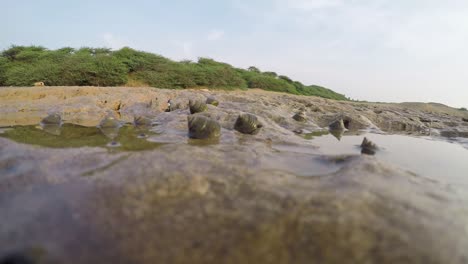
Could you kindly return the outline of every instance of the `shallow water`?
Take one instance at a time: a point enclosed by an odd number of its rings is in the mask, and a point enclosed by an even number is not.
[[[325,155],[357,155],[361,153],[360,145],[365,136],[380,147],[375,156],[379,159],[391,163],[415,173],[432,179],[451,184],[468,186],[468,150],[459,144],[438,140],[428,137],[417,137],[402,135],[392,135],[368,133],[367,134],[358,136],[345,136],[338,140],[335,137],[327,135],[315,138],[311,141],[319,147],[318,151]]]
[[[93,126],[90,127],[73,124],[64,124],[61,126],[47,127],[36,125],[5,127],[1,129],[0,137],[8,138],[17,142],[52,148],[67,148],[90,147],[108,147],[119,150],[126,151],[137,151],[153,149],[159,147],[160,143],[147,141],[146,138],[155,134],[148,129],[142,130],[130,125],[125,125],[114,131],[108,132]]]
[[[323,132],[298,135],[299,142],[281,142],[243,135],[225,128],[219,141],[189,140],[184,121],[174,128],[156,127],[143,132],[129,124],[109,133],[98,128],[67,124],[47,131],[37,126],[19,126],[3,129],[0,136],[17,142],[39,146],[33,148],[19,144],[0,150],[0,206],[3,218],[0,228],[0,258],[11,253],[30,255],[40,263],[313,263],[434,263],[465,263],[466,258],[468,209],[464,205],[468,198],[452,191],[447,185],[467,190],[468,150],[457,144],[427,138],[359,132],[334,135]],[[361,155],[359,146],[365,136],[379,146],[375,158]],[[407,174],[391,168],[387,164],[413,172]],[[114,140],[118,147],[108,147]]]

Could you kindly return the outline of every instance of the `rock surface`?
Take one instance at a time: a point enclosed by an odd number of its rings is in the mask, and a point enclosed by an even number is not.
[[[440,105],[376,104],[332,101],[313,97],[304,97],[260,91],[181,91],[144,88],[38,87],[32,88],[0,88],[0,124],[4,126],[17,125],[37,125],[53,106],[64,115],[64,122],[95,126],[111,111],[123,121],[132,122],[136,114],[154,114],[154,135],[147,140],[164,143],[150,150],[131,152],[108,149],[101,147],[49,148],[23,144],[0,137],[0,257],[22,256],[40,263],[468,263],[468,199],[448,184],[403,170],[374,156],[362,155],[325,156],[311,143],[292,131],[324,132],[332,120],[340,117],[347,121],[349,130],[365,128],[379,132],[408,133],[439,136],[440,131],[451,130],[462,136],[467,129],[462,120],[466,114]],[[213,95],[222,102],[218,107],[208,104],[208,110],[195,115],[215,120],[221,127],[220,144],[199,145],[187,139],[188,99],[202,100]],[[234,130],[234,125],[240,113],[251,113],[262,119],[262,132],[255,135],[244,135]],[[304,122],[296,122],[290,114],[303,107],[314,113]],[[179,106],[171,112],[164,112],[170,98]],[[422,122],[420,118],[431,119],[432,123]]]

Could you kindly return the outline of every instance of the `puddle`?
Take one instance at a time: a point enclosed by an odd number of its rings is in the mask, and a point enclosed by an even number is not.
[[[64,124],[60,127],[45,127],[31,125],[27,126],[16,126],[9,128],[2,128],[2,132],[0,136],[21,143],[53,148],[63,148],[92,147],[112,147],[110,148],[126,151],[137,151],[153,149],[161,146],[161,143],[151,142],[145,139],[154,133],[150,131],[143,131],[130,125],[125,125],[116,131],[112,131],[111,137],[106,133],[97,127],[90,127],[73,124]]]
[[[342,137],[339,141],[333,135],[326,135],[312,139],[312,143],[319,147],[318,152],[327,155],[360,155],[361,150],[359,146],[365,136],[380,147],[375,156],[382,160],[421,175],[456,185],[461,184],[468,186],[468,150],[459,144],[443,141],[436,140],[426,137],[415,137],[399,135],[388,135],[368,133],[368,134],[358,136],[352,135]]]

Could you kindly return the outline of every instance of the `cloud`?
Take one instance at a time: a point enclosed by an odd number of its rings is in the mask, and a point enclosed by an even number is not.
[[[130,46],[127,44],[121,39],[117,37],[116,37],[111,33],[104,33],[102,36],[106,46],[111,48],[112,49],[119,49],[125,46]]]
[[[212,32],[211,30],[207,36],[207,40],[211,41],[215,41],[220,39],[224,36],[225,32],[221,30],[212,30]]]
[[[277,4],[290,8],[304,11],[318,9],[342,6],[343,2],[342,0],[277,0]]]

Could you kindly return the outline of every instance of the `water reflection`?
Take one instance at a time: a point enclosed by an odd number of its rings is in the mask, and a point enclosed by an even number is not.
[[[313,138],[313,144],[319,147],[318,151],[326,155],[357,155],[362,153],[361,145],[365,136],[369,140],[376,144],[379,150],[375,152],[375,156],[379,159],[416,173],[436,179],[448,179],[455,184],[461,184],[466,181],[466,177],[468,169],[468,150],[459,144],[435,140],[428,137],[416,137],[400,135],[390,135],[369,133],[362,135],[347,135],[348,131],[338,142],[334,136],[326,135],[319,137]]]
[[[345,130],[330,130],[330,134],[334,136],[339,142],[343,136],[345,132]]]
[[[95,126],[88,127],[74,124],[64,123],[60,128],[60,134],[52,134],[40,127],[32,125],[28,126],[15,126],[4,130],[0,135],[1,137],[8,138],[17,142],[54,148],[72,148],[88,146],[91,147],[105,147],[109,142],[109,136],[113,137],[113,142],[117,142],[121,145],[117,150],[132,151],[152,149],[160,146],[162,143],[150,142],[144,138],[142,139],[138,138],[138,130],[132,125],[122,125],[117,132],[110,128],[99,128]],[[147,133],[151,134],[153,132],[149,131]]]
[[[142,139],[143,138],[147,138],[149,130],[155,125],[157,125],[151,120],[153,119],[147,116],[134,116],[134,119],[133,124],[137,131],[138,135],[137,137]]]
[[[114,140],[119,135],[119,130],[122,125],[114,116],[110,115],[109,115],[101,121],[98,127],[103,134],[108,138],[112,140],[111,141],[107,146],[112,147],[116,147],[120,146],[120,144]]]
[[[53,113],[41,120],[40,125],[43,130],[48,133],[52,135],[56,135],[56,136],[60,135],[61,131],[61,126],[62,128],[63,123],[62,119],[60,115],[56,113]]]

